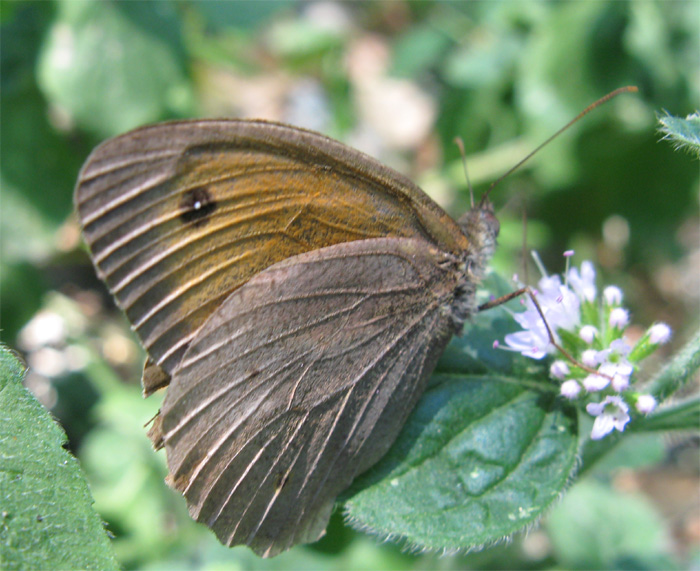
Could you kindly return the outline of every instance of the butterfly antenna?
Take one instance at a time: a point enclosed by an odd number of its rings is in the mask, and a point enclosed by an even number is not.
[[[523,283],[529,283],[528,276],[528,269],[527,246],[527,218],[526,207],[523,203],[523,221],[522,226],[523,230],[522,245],[522,252],[523,276],[524,280]]]
[[[470,197],[471,208],[474,209],[474,194],[473,190],[468,173],[465,149],[463,141],[461,137],[457,136],[454,140],[454,143],[459,147],[463,167],[466,181],[468,186]]]
[[[629,93],[638,92],[637,86],[626,86],[617,89],[599,99],[587,107],[573,119],[538,146],[521,160],[492,183],[481,199],[482,206],[494,187],[519,168],[533,156],[549,143],[591,111],[615,97],[623,93]]]

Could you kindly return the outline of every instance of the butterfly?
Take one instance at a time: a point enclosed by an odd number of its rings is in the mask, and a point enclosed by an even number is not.
[[[317,133],[282,124],[250,120],[199,120],[164,123],[134,130],[97,146],[82,168],[75,192],[75,205],[96,271],[123,309],[148,354],[142,380],[145,397],[167,386],[163,406],[149,434],[156,447],[166,448],[169,484],[185,496],[192,518],[209,526],[225,545],[247,544],[260,556],[273,556],[297,544],[317,541],[324,533],[337,495],[386,453],[421,395],[443,349],[476,310],[475,291],[496,245],[499,225],[487,198],[455,222],[412,181],[364,154]]]

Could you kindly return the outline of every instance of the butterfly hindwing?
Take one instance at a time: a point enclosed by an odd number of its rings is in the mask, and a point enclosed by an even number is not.
[[[421,240],[388,238],[349,242],[295,256],[265,270],[229,296],[201,328],[175,371],[162,408],[162,430],[172,485],[185,494],[193,517],[210,526],[225,545],[248,544],[260,555],[270,556],[301,542],[315,541],[324,532],[336,495],[386,452],[415,404],[438,357],[454,331],[449,311],[459,279],[454,257]]]

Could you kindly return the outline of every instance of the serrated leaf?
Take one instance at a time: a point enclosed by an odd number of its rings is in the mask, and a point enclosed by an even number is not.
[[[361,488],[367,481],[379,480],[350,498],[346,504],[347,513],[353,525],[386,536],[399,536],[413,546],[434,550],[470,549],[494,542],[535,522],[562,492],[574,467],[577,444],[575,415],[552,405],[552,399],[491,377],[452,380],[429,391],[412,416],[396,444],[378,466],[363,477],[356,485]]]
[[[700,113],[689,114],[685,119],[668,115],[659,118],[659,123],[663,126],[659,129],[664,133],[664,139],[668,139],[674,144],[674,148],[686,150],[694,154],[700,159]]]
[[[503,310],[494,310],[479,315],[464,338],[452,343],[431,382],[431,386],[411,416],[391,450],[378,464],[355,481],[346,496],[345,510],[352,525],[387,537],[396,538],[413,547],[432,550],[467,550],[495,542],[536,522],[564,489],[575,466],[578,442],[577,417],[574,410],[557,399],[541,369],[536,376],[524,372],[512,373],[518,360],[512,358],[513,353],[492,349],[493,337],[499,338],[512,327],[500,314]],[[541,391],[527,389],[544,376]],[[482,360],[477,356],[490,352],[501,357]],[[468,368],[481,369],[481,374],[468,373]]]
[[[49,414],[22,384],[24,369],[13,353],[4,346],[0,346],[0,566],[4,570],[19,569],[119,569],[100,518],[92,509],[92,499],[77,460],[63,447],[66,442],[65,432],[51,419]]]

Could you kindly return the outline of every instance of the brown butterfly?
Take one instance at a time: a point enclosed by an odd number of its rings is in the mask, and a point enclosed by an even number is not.
[[[455,222],[411,181],[367,156],[319,134],[268,121],[202,120],[167,123],[135,130],[104,143],[93,152],[82,169],[75,193],[76,207],[96,270],[128,317],[148,353],[143,382],[145,396],[168,385],[163,407],[150,435],[157,447],[166,447],[170,484],[185,495],[192,518],[207,524],[226,545],[248,544],[259,555],[272,556],[299,543],[312,542],[322,537],[337,495],[388,450],[421,394],[443,348],[475,310],[475,290],[494,248],[499,226],[487,199]]]

